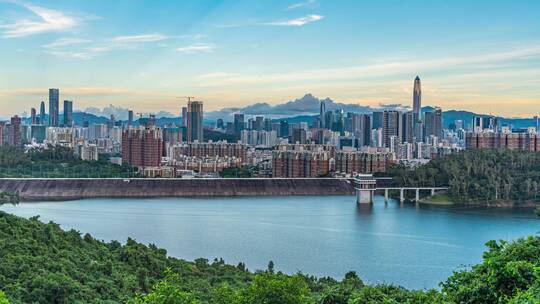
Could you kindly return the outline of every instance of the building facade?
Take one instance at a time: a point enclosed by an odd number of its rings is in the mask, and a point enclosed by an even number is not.
[[[203,141],[203,101],[188,101],[187,114],[187,141],[190,142],[198,141],[201,142]]]
[[[49,88],[49,126],[54,127],[58,127],[59,125],[59,89],[55,89],[51,88],[50,90]]]
[[[122,162],[141,168],[148,167],[159,167],[161,164],[161,157],[163,153],[162,134],[160,129],[159,129],[153,127],[151,128],[128,129],[123,131],[122,138]]]

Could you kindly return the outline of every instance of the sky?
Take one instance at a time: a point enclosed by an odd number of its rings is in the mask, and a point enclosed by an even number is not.
[[[299,0],[225,0],[221,1],[189,0],[176,1],[98,0],[19,1],[0,0],[0,117],[26,112],[48,98],[48,88],[60,88],[61,99],[74,100],[74,111],[90,107],[104,107],[110,104],[148,113],[163,111],[178,113],[186,102],[185,95],[204,101],[205,110],[244,106],[256,102],[281,103],[310,93],[321,98],[329,97],[339,102],[374,106],[393,103],[412,104],[413,79],[418,74],[422,80],[423,105],[439,106],[445,109],[460,109],[512,117],[528,117],[540,114],[540,1],[383,0],[379,1]]]

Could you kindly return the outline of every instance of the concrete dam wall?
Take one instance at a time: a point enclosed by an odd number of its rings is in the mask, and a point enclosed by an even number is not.
[[[18,192],[22,201],[29,201],[72,200],[88,198],[147,198],[170,197],[207,197],[230,196],[280,196],[303,195],[354,195],[354,182],[350,179],[320,178],[289,179],[285,178],[265,179],[259,179],[0,179],[0,191],[5,191],[13,193]]]

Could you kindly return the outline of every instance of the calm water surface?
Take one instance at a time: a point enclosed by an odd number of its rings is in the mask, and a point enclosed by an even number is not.
[[[153,243],[168,250],[169,255],[190,260],[200,257],[211,259],[222,257],[229,263],[245,262],[250,270],[265,269],[269,260],[273,260],[277,269],[290,273],[300,271],[314,275],[341,278],[348,270],[355,270],[365,281],[393,283],[410,288],[433,288],[458,268],[480,262],[485,242],[491,239],[510,240],[540,231],[540,221],[534,217],[531,211],[507,210],[481,210],[402,206],[395,202],[384,205],[382,197],[376,197],[372,208],[360,208],[352,196],[319,197],[200,198],[130,199],[96,199],[62,202],[24,203],[17,206],[2,206],[0,209],[25,217],[40,215],[42,221],[53,221],[68,229],[72,228],[89,233],[99,239],[124,241],[130,236],[143,243]]]

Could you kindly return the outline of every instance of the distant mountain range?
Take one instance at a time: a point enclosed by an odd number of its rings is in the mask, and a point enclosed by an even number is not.
[[[234,113],[242,113],[249,117],[250,116],[260,115],[277,119],[285,119],[291,123],[306,122],[311,123],[318,115],[321,101],[325,102],[327,111],[341,109],[345,112],[370,113],[374,111],[395,110],[399,110],[403,111],[410,110],[410,106],[399,104],[380,104],[378,108],[357,104],[340,103],[328,98],[320,99],[310,94],[306,94],[301,98],[275,105],[271,105],[267,103],[257,103],[243,107],[232,107],[226,108],[216,111],[209,111],[204,113],[205,119],[205,124],[211,124],[220,118],[226,121],[232,121]],[[87,121],[91,124],[106,123],[112,113],[118,120],[127,120],[128,109],[111,105],[102,109],[94,108],[88,108],[83,112],[73,112],[73,118],[76,124],[82,125],[83,121]],[[456,120],[463,120],[465,125],[470,125],[474,116],[486,116],[468,111],[454,110],[443,111],[444,127],[448,128],[448,126]],[[502,125],[510,125],[515,128],[525,128],[529,126],[533,126],[534,122],[532,118],[511,118],[499,117]],[[161,126],[167,124],[180,123],[180,117],[170,113],[161,111],[155,114],[157,124]],[[423,112],[433,111],[433,107],[427,106],[422,108]],[[30,122],[27,117],[24,122]],[[138,123],[136,119],[135,124]]]

